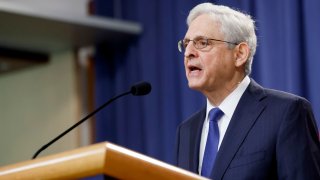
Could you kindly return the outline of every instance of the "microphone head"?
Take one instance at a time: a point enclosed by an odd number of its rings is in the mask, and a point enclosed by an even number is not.
[[[150,93],[151,89],[151,84],[147,82],[143,81],[141,82],[139,82],[131,86],[131,90],[130,91],[133,95],[137,96],[141,96],[146,95],[149,93]]]

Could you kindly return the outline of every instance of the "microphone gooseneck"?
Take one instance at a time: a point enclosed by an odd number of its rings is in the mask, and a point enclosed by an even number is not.
[[[130,94],[134,94],[132,95],[138,96],[147,95],[151,90],[151,84],[147,82],[142,81],[131,86],[130,90],[113,97],[94,111],[89,114],[85,117],[69,128],[52,140],[48,143],[43,146],[33,155],[32,159],[35,159],[40,153],[62,137],[88,119],[95,114],[108,105],[112,102],[121,97]]]

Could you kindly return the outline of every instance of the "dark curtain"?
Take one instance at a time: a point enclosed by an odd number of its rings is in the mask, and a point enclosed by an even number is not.
[[[143,33],[120,49],[98,46],[95,59],[96,77],[96,107],[102,104],[110,97],[129,88],[132,83],[142,80],[149,81],[152,85],[152,91],[149,95],[141,97],[129,96],[120,99],[96,115],[96,142],[109,141],[172,164],[176,128],[178,124],[204,105],[205,99],[201,94],[188,89],[183,66],[183,56],[177,51],[177,41],[183,37],[186,30],[185,21],[189,11],[193,6],[204,1],[180,0],[117,0],[113,1],[95,0],[96,14],[101,15],[115,17],[140,23],[143,28]],[[258,48],[253,63],[253,72],[251,76],[259,83],[266,87],[273,88],[297,94],[306,98],[312,103],[315,115],[320,125],[320,93],[320,49],[318,44],[320,39],[320,0],[270,0],[266,1],[246,0],[221,0],[213,2],[234,7],[252,15],[256,21],[258,40]]]

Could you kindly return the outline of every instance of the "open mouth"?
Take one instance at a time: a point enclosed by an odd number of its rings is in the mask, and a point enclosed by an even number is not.
[[[188,67],[189,71],[192,72],[197,71],[201,71],[202,69],[196,66],[191,65],[189,66]]]

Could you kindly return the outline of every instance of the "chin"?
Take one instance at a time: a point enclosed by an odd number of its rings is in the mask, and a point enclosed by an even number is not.
[[[190,82],[189,80],[188,84],[189,88],[195,90],[200,90],[202,87],[200,83]]]

